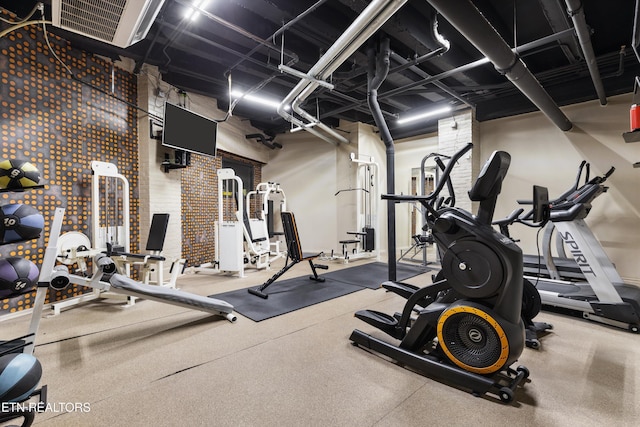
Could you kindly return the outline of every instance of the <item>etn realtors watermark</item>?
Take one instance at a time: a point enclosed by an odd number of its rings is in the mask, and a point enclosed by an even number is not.
[[[2,402],[0,405],[0,413],[23,412],[39,412],[62,413],[78,412],[87,413],[91,411],[91,407],[89,402],[46,402],[48,403],[40,402]]]

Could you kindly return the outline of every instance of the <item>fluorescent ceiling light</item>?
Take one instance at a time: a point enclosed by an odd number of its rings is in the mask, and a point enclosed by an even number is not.
[[[198,10],[196,9],[205,9],[208,4],[210,0],[196,0],[196,2],[195,0],[190,8],[189,6],[189,8],[185,14],[185,19],[190,19],[191,21],[195,21],[195,20],[200,14]]]
[[[245,94],[237,90],[232,90],[230,95],[234,98],[240,98],[254,103],[263,105],[275,108],[279,108],[280,102],[275,100],[261,97],[251,94]],[[290,106],[286,106],[285,109],[288,110]]]
[[[432,110],[402,118],[397,120],[397,124],[404,124],[418,120],[439,115],[450,112],[453,109],[449,106],[438,108],[439,109]]]

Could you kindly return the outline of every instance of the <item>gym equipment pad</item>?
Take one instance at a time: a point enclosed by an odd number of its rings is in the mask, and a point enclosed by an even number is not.
[[[326,282],[309,282],[308,275],[277,282],[279,286],[269,293],[269,299],[256,298],[248,293],[246,288],[213,295],[209,297],[225,300],[234,307],[234,311],[256,322],[274,317],[352,293],[366,288],[378,289],[387,276],[387,263],[374,262],[347,268],[322,275]],[[403,280],[429,271],[428,268],[398,264],[398,280]]]

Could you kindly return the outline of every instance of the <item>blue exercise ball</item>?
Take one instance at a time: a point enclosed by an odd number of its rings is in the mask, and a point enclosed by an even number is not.
[[[38,360],[30,354],[22,353],[11,353],[0,357],[0,402],[20,402],[26,399],[36,388],[42,376],[42,366]]]
[[[15,295],[21,294],[29,291],[35,287],[38,281],[39,275],[39,271],[36,265],[29,260],[19,257],[10,257],[6,258],[0,258],[0,300]]]
[[[34,239],[39,237],[44,226],[44,219],[38,210],[30,206],[19,203],[0,206],[0,243],[4,244]]]
[[[20,402],[28,398],[31,393],[35,390],[42,376],[42,368],[40,362],[33,356],[29,354],[19,353],[14,353],[5,355],[0,357],[0,402]]]
[[[36,167],[27,161],[16,159],[6,160],[0,161],[0,189],[9,189],[18,190],[35,186],[39,183],[40,177],[40,173]]]

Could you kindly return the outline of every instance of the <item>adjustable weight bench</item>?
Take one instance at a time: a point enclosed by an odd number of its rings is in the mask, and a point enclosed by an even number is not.
[[[268,296],[264,291],[281,276],[296,264],[302,261],[308,261],[313,274],[309,279],[319,282],[325,282],[324,278],[318,275],[316,269],[328,269],[328,266],[324,265],[314,264],[313,260],[321,254],[310,255],[304,256],[301,247],[294,216],[292,212],[288,212],[282,211],[281,215],[287,250],[287,257],[283,268],[264,283],[257,288],[249,288],[247,292],[267,300]]]

